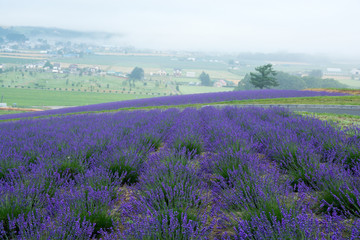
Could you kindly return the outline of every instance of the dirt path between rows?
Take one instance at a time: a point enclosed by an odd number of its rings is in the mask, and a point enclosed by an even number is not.
[[[39,111],[43,111],[42,109],[26,108],[22,108],[6,107],[0,107],[0,111],[19,111],[30,112]]]
[[[333,93],[337,92],[340,93],[344,93],[356,95],[360,95],[360,89],[357,90],[353,89],[345,90],[347,89],[329,89],[315,88],[317,89],[313,88],[315,89],[304,89],[307,91],[315,91],[319,92],[321,91]]]

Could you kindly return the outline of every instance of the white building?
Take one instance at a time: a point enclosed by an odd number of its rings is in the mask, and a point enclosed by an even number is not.
[[[351,70],[351,74],[354,75],[360,76],[360,69],[356,68],[355,68]]]
[[[337,68],[327,68],[326,71],[324,71],[323,75],[326,76],[343,76],[348,75],[341,70],[343,69]]]
[[[219,80],[214,83],[214,87],[223,87],[227,85],[226,81],[221,79],[222,80]]]
[[[196,76],[195,72],[186,72],[186,77],[195,77]]]

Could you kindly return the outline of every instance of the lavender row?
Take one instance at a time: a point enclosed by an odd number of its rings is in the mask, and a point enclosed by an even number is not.
[[[193,94],[189,95],[159,97],[148,99],[140,99],[106,103],[76,107],[66,108],[54,110],[50,110],[41,112],[32,112],[17,114],[1,115],[0,120],[20,118],[32,117],[80,112],[95,111],[112,110],[121,108],[136,107],[156,106],[177,105],[190,104],[207,103],[238,100],[256,99],[275,98],[303,97],[326,96],[343,96],[348,95],[343,93],[316,92],[312,91],[285,90],[251,90],[247,91],[222,92],[214,93]]]
[[[359,152],[360,144],[359,129],[354,127],[343,131],[325,122],[295,115],[281,108],[262,109],[258,108],[241,109],[230,107],[221,110],[208,107],[200,110],[192,109],[142,112],[142,111],[70,116],[35,120],[25,120],[0,124],[0,239],[207,239],[355,239],[359,237],[360,218],[360,156]]]

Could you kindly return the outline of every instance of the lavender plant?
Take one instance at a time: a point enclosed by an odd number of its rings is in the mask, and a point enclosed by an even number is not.
[[[0,123],[0,239],[93,239],[97,238],[114,239],[202,239],[219,237],[222,230],[218,227],[230,227],[229,238],[276,239],[317,239],[356,239],[358,235],[360,202],[359,167],[359,131],[357,127],[342,130],[317,120],[292,114],[281,108],[243,108],[229,107],[222,109],[206,107],[201,109],[138,111],[78,115]],[[277,95],[265,91],[266,98]],[[105,104],[109,109],[117,105]],[[174,103],[184,101],[178,98]]]

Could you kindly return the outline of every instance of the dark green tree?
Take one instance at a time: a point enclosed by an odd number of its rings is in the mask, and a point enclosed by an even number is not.
[[[280,86],[276,87],[277,89],[300,90],[304,89],[307,87],[305,82],[301,77],[289,74],[284,72],[278,71],[276,75],[276,79]]]
[[[6,35],[6,37],[8,41],[17,42],[24,42],[28,40],[24,34],[14,33],[10,33]]]
[[[44,63],[44,68],[47,67],[49,67],[51,70],[53,67],[53,65],[49,62],[51,61],[46,61],[45,65]]]
[[[309,74],[309,77],[322,78],[323,74],[322,70],[318,69],[314,69],[316,70],[312,70]]]
[[[209,75],[207,74],[203,71],[200,75],[199,78],[201,82],[201,84],[205,86],[209,86],[211,85],[211,81]]]
[[[238,82],[238,86],[234,88],[234,91],[247,90],[252,90],[256,88],[250,83],[250,79],[251,79],[249,74],[246,74],[244,78],[240,81]]]
[[[137,67],[136,66],[128,76],[129,83],[130,87],[135,85],[135,81],[140,80],[142,80],[144,77],[144,70],[141,68]],[[131,80],[134,83],[132,84],[131,85]]]
[[[255,68],[255,70],[259,73],[252,73],[251,71],[250,75],[251,79],[250,78],[250,83],[257,88],[264,89],[262,88],[266,88],[275,87],[279,85],[275,77],[277,72],[272,69],[272,64],[265,64],[267,65],[260,66]]]
[[[129,75],[129,79],[134,80],[132,81],[141,80],[144,78],[144,70],[142,68],[136,67],[135,67]]]

